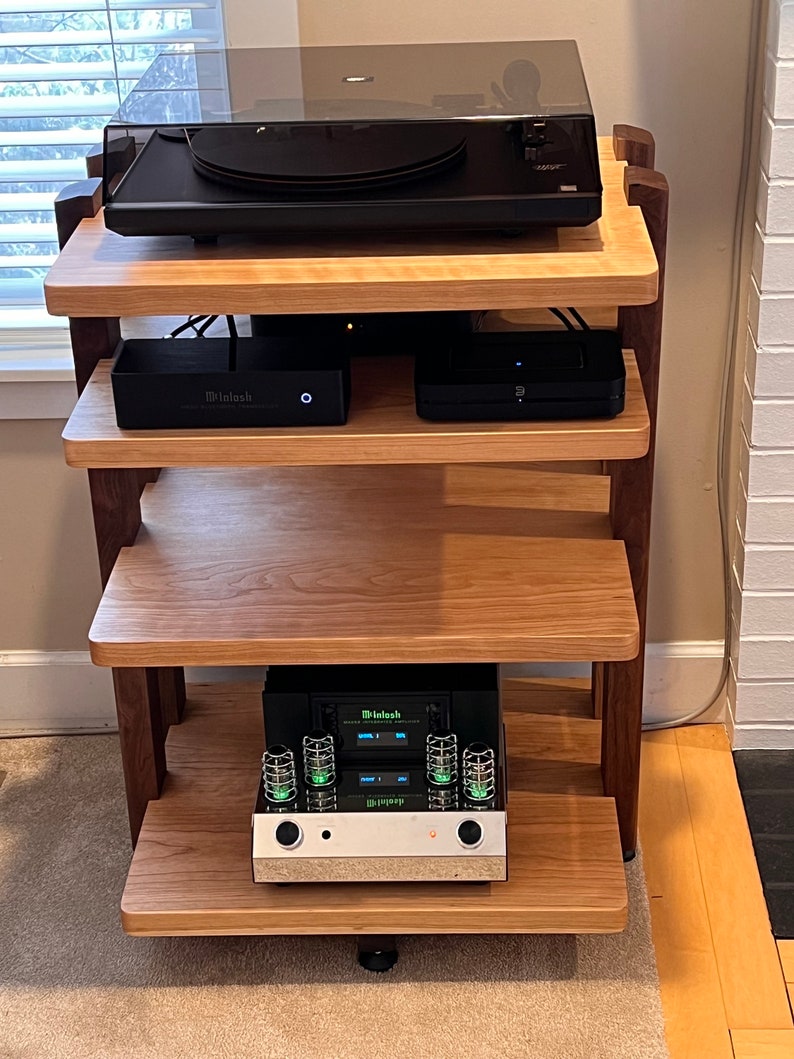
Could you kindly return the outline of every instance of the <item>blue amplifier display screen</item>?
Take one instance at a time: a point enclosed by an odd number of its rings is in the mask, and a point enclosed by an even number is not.
[[[399,748],[406,748],[409,744],[409,736],[406,730],[360,730],[356,734],[356,745],[360,748],[375,748],[385,746]]]
[[[406,772],[392,771],[377,772],[359,772],[358,777],[359,788],[390,788],[395,789],[404,788],[410,785],[410,774]]]

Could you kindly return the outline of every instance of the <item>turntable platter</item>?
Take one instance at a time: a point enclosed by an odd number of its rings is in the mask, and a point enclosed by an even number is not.
[[[410,124],[385,124],[207,126],[188,136],[194,169],[203,176],[216,182],[246,188],[260,184],[292,190],[306,189],[319,190],[354,186],[371,187],[424,177],[458,163],[465,156],[466,140],[459,125],[429,122]]]

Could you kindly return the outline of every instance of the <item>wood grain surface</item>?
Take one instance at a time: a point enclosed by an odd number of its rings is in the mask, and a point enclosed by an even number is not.
[[[271,663],[566,660],[629,658],[636,652],[637,622],[623,544],[609,538],[608,519],[602,512],[577,505],[575,491],[581,476],[552,476],[571,480],[567,510],[550,510],[543,496],[542,472],[520,467],[446,466],[343,467],[339,468],[167,469],[143,494],[144,523],[134,547],[121,551],[90,632],[92,657],[98,665],[239,665]]]
[[[248,685],[191,687],[184,724],[170,729],[167,746],[169,770],[162,797],[149,805],[122,899],[122,922],[128,934],[282,934],[613,932],[625,926],[627,896],[614,807],[610,798],[536,793],[523,779],[511,785],[509,805],[509,882],[474,886],[463,884],[296,885],[284,888],[251,882],[251,818],[263,741],[260,687]],[[510,713],[506,715],[508,745],[514,754],[533,757],[532,732],[513,733]],[[579,751],[585,764],[590,748]]]
[[[585,305],[606,306],[652,303],[657,293],[657,265],[640,210],[627,204],[623,188],[624,163],[615,161],[611,137],[599,140],[603,187],[603,218],[584,228],[541,229],[511,240],[492,233],[398,234],[361,237],[264,240],[228,239],[215,246],[195,246],[188,237],[123,237],[105,229],[102,213],[82,221],[50,271],[45,282],[46,305],[53,315],[95,316],[99,305],[111,316],[148,316],[196,313],[327,312],[373,312]]]
[[[640,803],[640,834],[656,956],[664,1010],[666,1033],[673,1059],[734,1059],[725,1016],[719,971],[713,947],[706,898],[704,894],[675,731],[650,732],[643,738]]]
[[[794,1029],[772,1029],[770,1030],[733,1030],[731,1034],[735,1059],[791,1059],[794,1055]]]
[[[77,467],[222,466],[379,463],[420,463],[608,459],[640,458],[648,449],[649,422],[635,357],[627,350],[626,410],[614,419],[530,422],[434,423],[416,417],[411,358],[357,358],[353,360],[351,403],[347,424],[329,427],[231,428],[167,430],[121,430],[117,427],[110,380],[110,361],[101,361],[62,433],[67,464]]]
[[[785,983],[780,972],[775,941],[771,929],[741,796],[736,781],[731,749],[725,731],[720,726],[708,725],[687,727],[676,734],[692,824],[697,843],[700,875],[708,895],[711,927],[728,1025],[744,1029],[791,1029],[792,1019]]]

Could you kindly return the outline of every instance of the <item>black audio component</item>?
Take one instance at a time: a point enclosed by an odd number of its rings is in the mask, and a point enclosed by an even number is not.
[[[327,730],[335,737],[338,762],[346,765],[366,759],[385,761],[392,758],[423,763],[428,733],[454,729],[461,746],[481,740],[494,747],[501,741],[499,703],[498,666],[490,664],[397,664],[387,665],[270,666],[263,694],[265,727],[268,743],[282,743],[298,749],[305,734],[313,729]]]
[[[311,343],[341,343],[351,356],[405,355],[413,353],[418,335],[425,342],[469,334],[473,331],[477,313],[467,311],[409,312],[255,315],[251,317],[252,334],[257,337],[298,339]]]
[[[253,819],[253,873],[257,882],[324,881],[500,880],[506,878],[505,757],[497,665],[270,666],[263,695],[267,747],[262,759],[262,778]]]
[[[129,429],[249,426],[315,426],[345,424],[350,400],[349,354],[344,343],[329,338],[321,347],[311,346],[295,337],[256,338],[132,339],[121,342],[110,373],[118,426]]]
[[[482,229],[516,234],[536,225],[587,225],[601,216],[601,186],[594,119],[576,43],[564,40],[253,49],[202,52],[200,64],[190,54],[158,57],[116,113],[105,133],[104,219],[108,228],[125,235],[188,235],[204,240],[227,234],[268,236],[366,232]],[[131,136],[143,148],[119,182],[113,163],[114,143]]]
[[[452,337],[445,342],[423,343],[415,357],[415,393],[417,414],[424,419],[442,421],[509,421],[598,417],[612,417],[622,412],[625,404],[625,368],[619,336],[615,331],[590,329],[571,331],[481,332]]]

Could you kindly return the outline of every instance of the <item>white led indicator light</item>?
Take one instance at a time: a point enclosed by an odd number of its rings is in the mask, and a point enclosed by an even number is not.
[[[300,401],[305,404],[310,404],[312,401],[312,396],[309,392],[305,392],[300,395]]]

